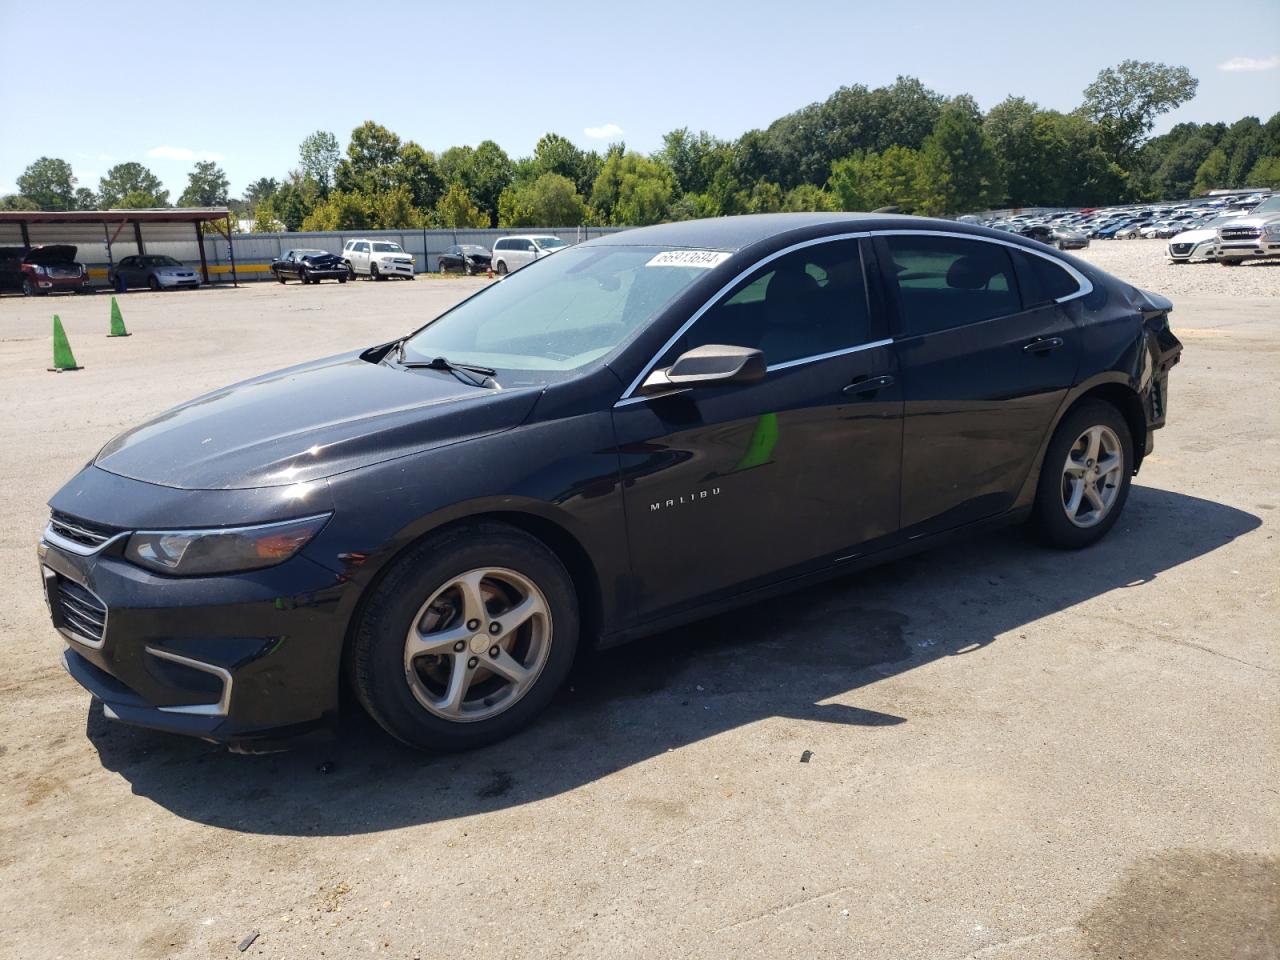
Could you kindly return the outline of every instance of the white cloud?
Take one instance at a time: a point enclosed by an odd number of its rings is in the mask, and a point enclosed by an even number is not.
[[[198,151],[185,147],[177,147],[164,145],[152,148],[147,153],[148,157],[160,159],[168,159],[180,161],[192,161],[196,160],[220,162],[224,159],[223,155],[208,151]]]
[[[1274,56],[1266,58],[1256,58],[1240,56],[1232,58],[1218,65],[1219,70],[1229,72],[1256,72],[1272,70],[1280,67],[1280,56]]]
[[[583,132],[588,138],[595,139],[607,139],[621,136],[624,132],[621,127],[614,123],[607,123],[602,126],[585,128]]]

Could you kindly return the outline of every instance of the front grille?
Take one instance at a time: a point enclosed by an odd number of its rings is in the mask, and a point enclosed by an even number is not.
[[[1257,239],[1261,234],[1260,228],[1232,228],[1230,229],[1221,229],[1219,233],[1220,239],[1227,240]]]
[[[99,646],[103,643],[107,614],[107,607],[95,594],[71,580],[56,574],[50,592],[50,602],[59,625],[91,646]]]
[[[1192,250],[1192,244],[1188,243],[1181,243],[1179,244],[1171,244],[1171,250],[1178,255],[1186,255]]]
[[[407,265],[411,263],[411,259],[407,258],[395,258],[392,262],[399,264],[403,264]]]
[[[58,536],[91,549],[97,549],[122,531],[116,528],[83,520],[54,510],[50,519],[50,527]]]

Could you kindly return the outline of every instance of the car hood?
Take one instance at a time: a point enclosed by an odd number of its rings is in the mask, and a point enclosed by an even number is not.
[[[58,245],[46,245],[30,250],[23,258],[26,263],[45,265],[74,263],[78,247],[71,245]]]
[[[1227,229],[1245,227],[1259,228],[1272,223],[1280,222],[1280,214],[1273,213],[1259,216],[1243,216],[1222,224],[1218,229]]]
[[[1179,233],[1171,238],[1171,243],[1197,243],[1206,240],[1213,239],[1216,235],[1216,228],[1205,228],[1201,227]]]
[[[176,265],[167,265],[154,268],[154,272],[158,274],[168,275],[177,274],[184,274],[193,272],[193,267],[182,264]]]
[[[317,265],[328,265],[334,263],[339,262],[340,258],[332,254],[325,253],[307,256],[302,258],[304,262]]]
[[[472,386],[443,371],[411,370],[371,363],[352,353],[289,368],[210,393],[174,408],[110,441],[94,459],[94,466],[114,474],[154,484],[185,489],[238,489],[277,486],[323,479],[345,471],[513,428],[527,416],[541,391],[537,388],[505,390]]]

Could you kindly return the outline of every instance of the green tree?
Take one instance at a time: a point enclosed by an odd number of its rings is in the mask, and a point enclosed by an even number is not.
[[[352,131],[345,158],[339,161],[336,167],[334,179],[336,188],[347,192],[358,191],[372,195],[383,190],[388,190],[396,185],[396,170],[402,144],[400,138],[390,130],[372,121],[367,121]]]
[[[616,225],[642,225],[660,222],[667,217],[674,191],[674,176],[667,166],[636,153],[610,152],[593,186],[591,204],[601,222]]]
[[[508,187],[499,197],[499,227],[557,227],[578,226],[586,220],[587,207],[570,179],[557,173],[545,173],[532,183]]]
[[[440,174],[435,156],[413,141],[408,141],[400,148],[394,173],[394,183],[407,191],[413,205],[420,211],[433,209],[444,191],[444,181]]]
[[[1204,194],[1210,190],[1224,187],[1228,184],[1227,176],[1229,165],[1227,154],[1221,147],[1214,147],[1197,169],[1193,188],[1194,194]]]
[[[34,211],[39,209],[36,203],[31,199],[20,194],[7,194],[0,197],[0,210],[13,211]]]
[[[783,210],[783,193],[778,184],[768,181],[761,180],[754,184],[746,200],[747,213],[774,213]]]
[[[271,198],[267,197],[257,202],[254,206],[254,220],[251,232],[258,233],[273,233],[284,232],[286,228],[282,221],[275,215]]]
[[[300,171],[294,171],[286,181],[280,185],[270,198],[273,216],[281,221],[288,231],[297,231],[303,228],[303,224],[321,202],[316,184],[302,175]]]
[[[465,187],[460,183],[455,182],[450,185],[435,207],[434,218],[437,224],[443,228],[458,229],[488,226],[488,218],[472,201]]]
[[[1199,83],[1185,67],[1126,59],[1117,66],[1102,70],[1084,92],[1083,110],[1098,125],[1104,149],[1111,160],[1127,170],[1131,167],[1138,149],[1157,118],[1193,99]]]
[[[17,179],[18,194],[35,204],[35,209],[53,211],[72,210],[76,208],[76,178],[69,163],[58,158],[40,157],[26,168]]]
[[[783,201],[782,209],[792,212],[829,212],[838,209],[835,200],[826,190],[809,184],[802,184],[787,192]]]
[[[397,186],[367,198],[367,205],[374,229],[421,228],[424,224],[424,217],[420,210],[414,205],[412,196],[405,186]]]
[[[99,208],[101,205],[99,196],[93,191],[88,188],[82,187],[78,187],[75,193],[75,201],[76,209],[81,210],[91,210]]]
[[[498,201],[501,194],[512,181],[514,174],[514,164],[500,146],[490,139],[478,144],[470,159],[469,181],[470,191],[478,207],[489,216],[491,226],[496,227],[498,222]]]
[[[921,178],[922,159],[919,151],[899,146],[891,146],[881,154],[866,152],[857,154],[834,163],[828,185],[831,199],[837,209],[848,211],[869,211],[888,206],[898,206],[906,212],[913,212],[919,204],[918,195]]]
[[[306,231],[366,230],[375,228],[375,219],[370,198],[360,192],[335,189],[324,200],[317,203],[302,221],[301,230]]]
[[[1045,166],[1042,145],[1037,139],[1035,122],[1038,109],[1035,104],[1021,97],[1010,96],[990,110],[982,122],[995,155],[1005,189],[1005,200],[1013,208],[1046,202]]]
[[[981,114],[972,98],[961,94],[944,107],[932,133],[927,137],[921,150],[920,183],[918,204],[920,212],[932,215],[967,212],[990,208],[1003,196],[998,165],[989,139],[983,129]]]
[[[717,168],[723,160],[713,161],[712,157],[725,145],[704,130],[695,135],[686,126],[666,133],[663,138],[663,147],[653,158],[670,167],[675,177],[677,187],[681,193],[701,193],[707,191]]]
[[[223,170],[214,161],[198,161],[188,177],[188,185],[179,199],[179,205],[187,207],[216,207],[225,206],[228,201],[229,182]]]
[[[537,142],[532,159],[531,180],[547,173],[557,174],[570,180],[579,194],[589,190],[597,172],[590,160],[590,155],[579,148],[568,139],[558,134],[548,132]]]
[[[106,208],[156,208],[168,206],[169,193],[155,174],[142,164],[135,162],[125,162],[114,166],[99,180],[98,192],[102,206]]]
[[[1261,157],[1255,164],[1246,179],[1249,186],[1276,190],[1280,189],[1280,156],[1273,155]]]
[[[335,172],[340,159],[340,150],[338,141],[335,135],[327,131],[319,130],[304,138],[299,147],[300,168],[304,176],[315,182],[321,196],[325,196],[334,184]]]

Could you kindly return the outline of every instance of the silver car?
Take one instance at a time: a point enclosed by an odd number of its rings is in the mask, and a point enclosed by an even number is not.
[[[504,275],[570,245],[567,241],[551,235],[519,235],[500,238],[494,244],[492,250],[492,268],[499,275]]]

